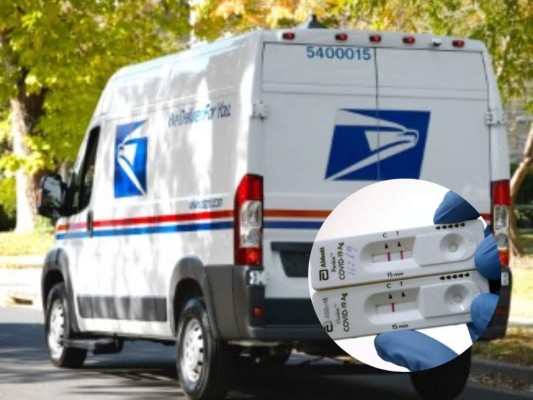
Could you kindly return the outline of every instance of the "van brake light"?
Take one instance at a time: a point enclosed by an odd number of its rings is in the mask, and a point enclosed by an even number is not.
[[[509,236],[508,232],[509,226],[510,187],[509,184],[509,180],[498,181],[492,182],[492,224],[494,237],[496,242],[502,267],[508,267],[509,263]]]
[[[262,261],[262,239],[263,217],[263,178],[258,175],[249,174],[244,176],[238,186],[235,197],[235,203],[234,256],[236,265],[261,265]]]

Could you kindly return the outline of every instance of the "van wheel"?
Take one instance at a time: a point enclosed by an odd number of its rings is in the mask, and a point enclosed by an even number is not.
[[[214,337],[205,306],[202,298],[193,298],[186,303],[179,318],[177,336],[177,366],[179,383],[188,397],[194,400],[202,400],[223,398],[228,391],[230,374],[233,360],[231,348],[224,342]]]
[[[453,399],[460,395],[466,385],[470,371],[471,361],[471,349],[469,349],[451,361],[438,367],[418,372],[411,373],[411,379],[414,386],[417,391],[424,399],[447,400]]]
[[[51,290],[48,296],[47,307],[45,317],[45,330],[50,359],[54,366],[64,368],[80,368],[83,364],[87,355],[87,351],[82,349],[64,347],[63,340],[67,338],[71,338],[71,328],[69,318],[69,306],[67,298],[66,289],[64,283],[57,283]]]

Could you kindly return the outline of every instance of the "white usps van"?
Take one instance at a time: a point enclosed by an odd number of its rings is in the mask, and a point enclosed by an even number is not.
[[[505,265],[502,282],[493,282],[494,289],[501,286],[501,304],[488,332],[492,337],[504,336],[509,307],[506,210],[509,203],[509,161],[500,100],[488,53],[479,41],[434,36],[319,29],[292,29],[256,32],[223,40],[119,70],[108,83],[97,106],[68,182],[53,174],[43,179],[40,213],[56,219],[56,246],[46,257],[41,281],[51,362],[60,367],[81,367],[89,350],[95,353],[120,351],[124,339],[147,339],[176,344],[179,382],[190,399],[208,399],[225,394],[232,362],[285,363],[292,349],[314,354],[332,354],[338,350],[319,324],[309,298],[307,281],[308,259],[314,237],[329,212],[349,194],[375,181],[398,178],[426,179],[452,189],[469,201],[493,226]],[[413,377],[416,388],[425,395],[460,392],[468,375],[470,353],[458,358],[451,377],[444,366]]]

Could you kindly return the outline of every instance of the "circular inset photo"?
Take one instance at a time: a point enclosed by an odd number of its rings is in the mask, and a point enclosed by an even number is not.
[[[375,183],[355,192],[335,208],[322,225],[313,244],[309,265],[309,289],[314,309],[326,332],[346,352],[361,362],[384,370],[410,372],[433,368],[449,361],[466,351],[485,329],[493,314],[498,300],[498,295],[490,292],[489,280],[500,280],[501,269],[496,243],[480,213],[463,198],[447,188],[427,181],[410,179],[397,179]]]

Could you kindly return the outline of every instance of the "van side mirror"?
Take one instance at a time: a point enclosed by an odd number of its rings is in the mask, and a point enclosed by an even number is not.
[[[64,203],[66,188],[66,186],[61,177],[57,174],[50,175],[47,175],[42,178],[40,184],[40,197],[37,210],[39,214],[45,217],[50,218],[55,221],[64,214]]]

